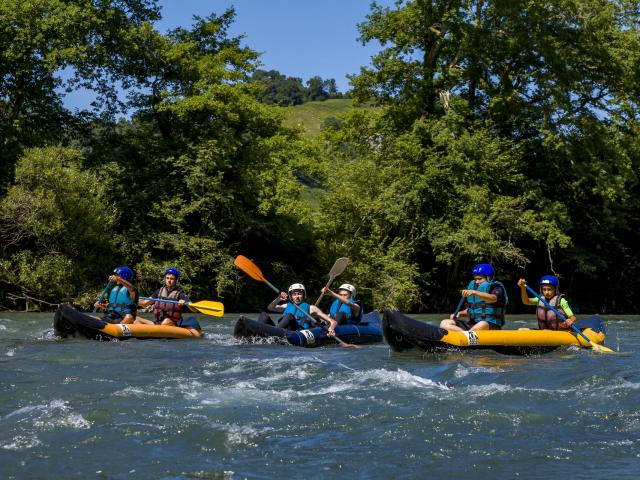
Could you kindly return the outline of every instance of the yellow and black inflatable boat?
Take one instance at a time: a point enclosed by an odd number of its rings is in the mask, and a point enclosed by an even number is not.
[[[147,339],[172,339],[199,338],[203,335],[199,328],[194,328],[197,322],[190,324],[190,328],[151,324],[114,324],[81,312],[68,305],[60,305],[54,317],[53,326],[56,334],[63,338],[79,336],[97,340],[123,340],[132,338]]]
[[[383,336],[393,351],[402,351],[416,349],[429,352],[464,349],[468,350],[489,349],[505,354],[522,355],[548,352],[564,346],[578,346],[587,347],[591,345],[575,332],[569,331],[539,330],[490,330],[459,332],[453,332],[416,320],[398,312],[387,309],[383,313],[382,326]],[[601,345],[606,338],[602,319],[596,315],[577,322],[576,326],[592,341]]]

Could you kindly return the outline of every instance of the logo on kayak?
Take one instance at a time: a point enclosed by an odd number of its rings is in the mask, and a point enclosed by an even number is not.
[[[465,333],[468,339],[468,343],[470,346],[475,345],[479,345],[479,339],[475,332],[471,331],[467,331],[463,333]]]
[[[311,331],[309,330],[300,330],[300,333],[302,333],[306,339],[307,340],[307,344],[311,344],[315,343],[315,337]]]
[[[120,324],[122,332],[122,336],[125,337],[129,337],[131,336],[131,332],[129,328],[126,324]]]

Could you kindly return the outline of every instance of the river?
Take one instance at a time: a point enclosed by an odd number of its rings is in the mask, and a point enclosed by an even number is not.
[[[640,346],[640,317],[606,316],[607,346],[631,354],[627,356],[601,355],[586,349],[570,348],[538,356],[512,357],[486,351],[446,354],[391,354],[385,343],[358,349],[334,347],[307,349],[268,344],[254,345],[240,344],[231,336],[236,314],[219,319],[199,317],[207,336],[201,340],[160,340],[108,342],[55,338],[51,325],[52,314],[0,313],[0,476],[5,479],[94,478],[119,479],[364,478],[506,478],[637,479],[640,475],[640,372],[637,365]],[[508,322],[514,327],[534,324],[529,317],[515,316]]]

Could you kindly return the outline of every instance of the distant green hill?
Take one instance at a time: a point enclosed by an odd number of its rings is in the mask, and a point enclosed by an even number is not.
[[[323,121],[328,117],[333,117],[346,112],[353,108],[351,99],[329,99],[331,100],[309,102],[299,105],[291,107],[286,107],[286,115],[284,124],[288,126],[297,126],[303,128],[307,136],[314,136],[319,133]]]

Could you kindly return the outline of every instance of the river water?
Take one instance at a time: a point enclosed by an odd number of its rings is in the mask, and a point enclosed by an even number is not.
[[[604,317],[608,328],[607,345],[632,355],[613,356],[572,348],[532,357],[511,357],[489,352],[442,354],[391,354],[385,343],[356,350],[337,347],[306,349],[276,345],[239,345],[231,336],[236,314],[220,319],[199,317],[207,336],[201,340],[95,342],[77,339],[57,340],[51,327],[52,314],[0,314],[0,478],[219,479],[262,478],[537,478],[562,477],[577,479],[640,478],[640,372],[637,366],[640,348],[640,317]],[[510,325],[517,327],[534,323],[523,317],[511,317]]]

